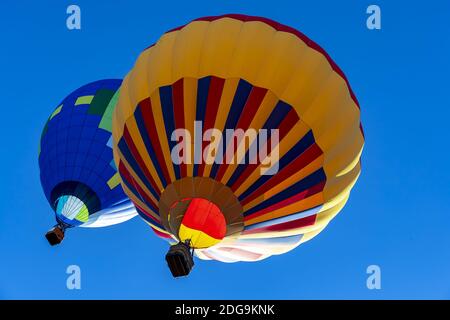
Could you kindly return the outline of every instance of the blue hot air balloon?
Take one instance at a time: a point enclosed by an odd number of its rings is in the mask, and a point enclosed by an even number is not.
[[[41,183],[46,197],[55,214],[57,225],[46,234],[47,240],[53,245],[60,243],[63,239],[65,230],[74,227],[100,227],[112,225],[128,220],[136,215],[135,208],[122,189],[118,172],[113,160],[112,145],[112,113],[116,105],[122,80],[112,79],[98,81],[85,85],[68,95],[56,108],[50,116],[42,132],[39,148],[39,162]]]

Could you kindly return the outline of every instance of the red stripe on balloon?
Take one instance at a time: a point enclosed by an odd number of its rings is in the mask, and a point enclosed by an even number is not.
[[[155,211],[157,211],[158,206],[149,198],[147,194],[139,185],[134,179],[132,175],[125,166],[121,160],[119,163],[119,167],[118,169],[122,179],[126,180],[127,182],[135,188],[138,193],[139,194],[135,194],[136,197],[142,200],[142,199],[146,200],[144,202],[152,206]]]
[[[313,195],[323,191],[325,185],[325,181],[318,184],[293,196],[263,209],[252,214],[244,217],[245,221],[258,217],[265,214],[287,206],[305,199]]]
[[[239,120],[236,126],[236,129],[241,129],[245,130],[250,127],[251,122],[254,118],[268,90],[264,88],[257,87],[253,87],[247,100],[245,104]]]
[[[242,233],[243,235],[263,233],[266,232],[275,232],[286,231],[292,229],[304,227],[314,225],[317,215],[314,215],[296,220],[283,223],[264,227],[256,229],[244,230]]]
[[[172,182],[167,167],[159,140],[154,117],[152,110],[152,107],[150,98],[147,98],[142,101],[139,104],[141,108],[141,111],[148,136],[151,142],[157,158],[158,162],[161,167],[162,173],[168,185]]]
[[[281,141],[291,129],[292,129],[299,119],[298,115],[294,109],[291,109],[285,118],[280,124],[278,128],[272,128],[279,130],[279,141]],[[259,166],[258,162],[253,159],[251,159],[245,169],[237,180],[233,184],[231,187],[232,191],[236,191],[239,187]],[[276,146],[272,146],[266,148],[267,140],[264,145],[260,145],[259,148],[260,150],[264,148],[267,150],[271,150]],[[255,162],[257,164],[251,164]]]
[[[153,221],[154,223],[159,224],[160,224],[160,220],[155,219],[154,216],[153,216],[145,209],[139,205],[138,204],[134,204],[137,209],[141,212],[147,217]]]
[[[184,88],[183,79],[180,79],[172,85],[172,95],[175,123],[175,129],[186,129],[185,121],[184,116]],[[186,163],[181,163],[180,166],[181,173],[181,177],[185,177],[187,174],[187,167]],[[192,146],[186,146],[189,148]],[[192,161],[189,158],[188,161]],[[185,143],[185,141],[182,142]]]
[[[322,154],[322,150],[318,146],[316,143],[314,143],[294,160],[274,175],[257,189],[244,199],[241,202],[242,205],[245,205],[258,197],[294,174],[305,167],[310,163],[316,159]]]
[[[125,126],[123,134],[124,139],[134,158],[143,172],[145,176],[157,194],[160,195],[160,191],[156,183],[148,170],[148,168],[145,163],[137,149],[127,127],[128,126]]]
[[[238,121],[235,129],[241,129],[245,131],[249,128],[251,122],[259,108],[268,90],[263,88],[253,87],[246,102],[244,106],[240,117]],[[229,165],[225,163],[221,165],[215,178],[216,180],[220,181],[225,173]],[[236,151],[239,145],[235,144],[236,150],[232,150],[235,155]],[[256,144],[256,141],[252,142]],[[229,146],[228,144],[227,148],[228,150]]]
[[[205,114],[203,126],[203,133],[209,129],[214,128],[215,122],[217,115],[225,81],[224,79],[212,76],[210,82],[208,94]],[[205,166],[205,162],[202,161],[198,168],[198,176],[203,176]],[[202,151],[207,147],[208,143],[203,141],[202,144]]]
[[[281,123],[279,127],[279,138],[280,140],[286,136],[287,134],[294,126],[300,119],[296,111],[292,108],[288,113],[285,118]]]

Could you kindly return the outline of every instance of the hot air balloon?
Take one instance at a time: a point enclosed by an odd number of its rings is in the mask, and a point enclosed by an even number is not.
[[[158,235],[173,244],[165,258],[174,276],[188,275],[193,265],[192,251],[200,258],[226,262],[257,261],[289,251],[319,234],[344,206],[360,173],[360,159],[364,142],[358,102],[344,74],[325,51],[299,31],[265,18],[239,15],[200,18],[166,33],[153,45],[144,50],[123,82],[119,101],[113,116],[114,158],[122,179],[122,186],[135,205],[138,212]]]
[[[46,197],[55,214],[57,225],[45,235],[51,245],[59,244],[62,240],[66,229],[74,227],[100,227],[112,225],[128,220],[137,214],[132,203],[123,191],[120,185],[120,178],[113,160],[112,143],[112,114],[117,102],[121,80],[98,80],[76,90],[66,97],[51,114],[43,130],[39,146],[39,162],[41,183]]]

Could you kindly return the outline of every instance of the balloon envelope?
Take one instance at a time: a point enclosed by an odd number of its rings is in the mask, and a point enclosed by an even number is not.
[[[227,262],[260,260],[275,254],[283,254],[317,235],[343,207],[360,173],[360,157],[364,142],[358,103],[344,74],[324,50],[297,30],[264,18],[238,15],[201,18],[166,33],[153,45],[144,50],[123,82],[120,98],[113,118],[114,154],[125,191],[135,204],[139,213],[159,236],[174,242],[189,240],[200,258]],[[218,207],[220,211],[208,209],[211,214],[188,215],[193,207],[200,208],[196,199],[203,199]],[[223,238],[221,232],[223,219],[226,227]]]
[[[111,79],[98,81],[85,85],[68,95],[58,106],[50,116],[42,132],[39,153],[39,162],[41,183],[45,194],[56,215],[56,220],[67,227],[100,227],[118,223],[128,220],[137,214],[131,202],[123,191],[120,185],[120,178],[113,160],[112,145],[112,113],[116,105],[120,86],[122,81]]]

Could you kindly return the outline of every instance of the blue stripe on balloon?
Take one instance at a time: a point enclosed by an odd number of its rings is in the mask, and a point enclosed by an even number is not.
[[[250,83],[246,81],[241,79],[238,84],[234,98],[226,120],[224,130],[224,134],[226,134],[226,129],[235,129],[238,122],[247,100],[253,87]],[[218,163],[214,163],[211,170],[210,177],[214,178],[217,174],[220,164]],[[224,156],[227,145],[223,144],[224,150],[222,150],[222,156]]]
[[[147,131],[143,118],[141,108],[142,108],[139,104],[134,114],[139,131],[142,138],[144,142],[147,152],[149,155],[155,168],[159,178],[162,183],[163,187],[167,187],[167,182],[163,174],[160,164],[158,160]]]
[[[127,161],[138,176],[152,194],[156,199],[160,198],[149,182],[145,176],[137,162],[134,158],[129,149],[124,139],[122,138],[119,142],[118,146],[120,151],[121,151]]]
[[[149,207],[156,211],[158,210],[150,203],[144,198],[143,198],[134,186],[134,185],[124,178],[122,180],[130,191],[135,195],[135,197],[139,199]]]
[[[271,133],[271,129],[279,128],[279,126],[284,119],[292,108],[289,104],[279,101],[274,109],[266,121],[262,128],[263,129],[267,130],[267,141],[270,141]],[[249,165],[245,163],[243,164],[239,164],[226,184],[231,187],[242,174],[247,167]],[[261,146],[258,141],[259,139],[259,134],[257,138],[247,150],[245,157],[249,162],[250,161],[249,157],[250,149],[255,148],[254,144],[258,144],[261,149]],[[267,180],[270,176],[261,177]]]
[[[171,138],[172,134],[175,130],[175,122],[173,105],[172,96],[172,86],[164,86],[159,89],[162,111],[167,138],[169,145],[170,150],[173,150],[177,143],[176,141],[172,141]],[[180,165],[172,163],[175,174],[176,179],[181,179],[181,172]]]
[[[211,78],[210,76],[198,79],[197,91],[196,108],[196,121],[200,121],[204,124],[204,118],[205,118],[207,102]],[[198,175],[199,164],[194,162],[193,171],[193,177]],[[198,149],[200,154],[196,156],[202,158],[202,152],[201,147]],[[197,153],[197,148],[193,151]],[[204,133],[197,133],[201,135]]]
[[[279,164],[279,172],[296,158],[309,148],[314,142],[314,138],[312,132],[313,131],[309,131],[303,138],[298,141],[294,147],[290,150],[280,159]],[[251,194],[255,191],[265,183],[267,182],[272,178],[277,175],[263,175],[253,184],[238,197],[241,201]]]
[[[320,205],[313,208],[303,211],[286,216],[265,221],[244,227],[244,230],[249,230],[261,228],[275,225],[279,224],[293,221],[298,220],[314,215],[318,213],[322,207],[322,205]]]
[[[326,176],[322,167],[320,169],[311,174],[283,191],[266,200],[254,207],[245,212],[243,216],[247,216],[251,214],[261,210],[267,207],[280,202],[291,197],[312,187],[321,182],[326,180]]]

